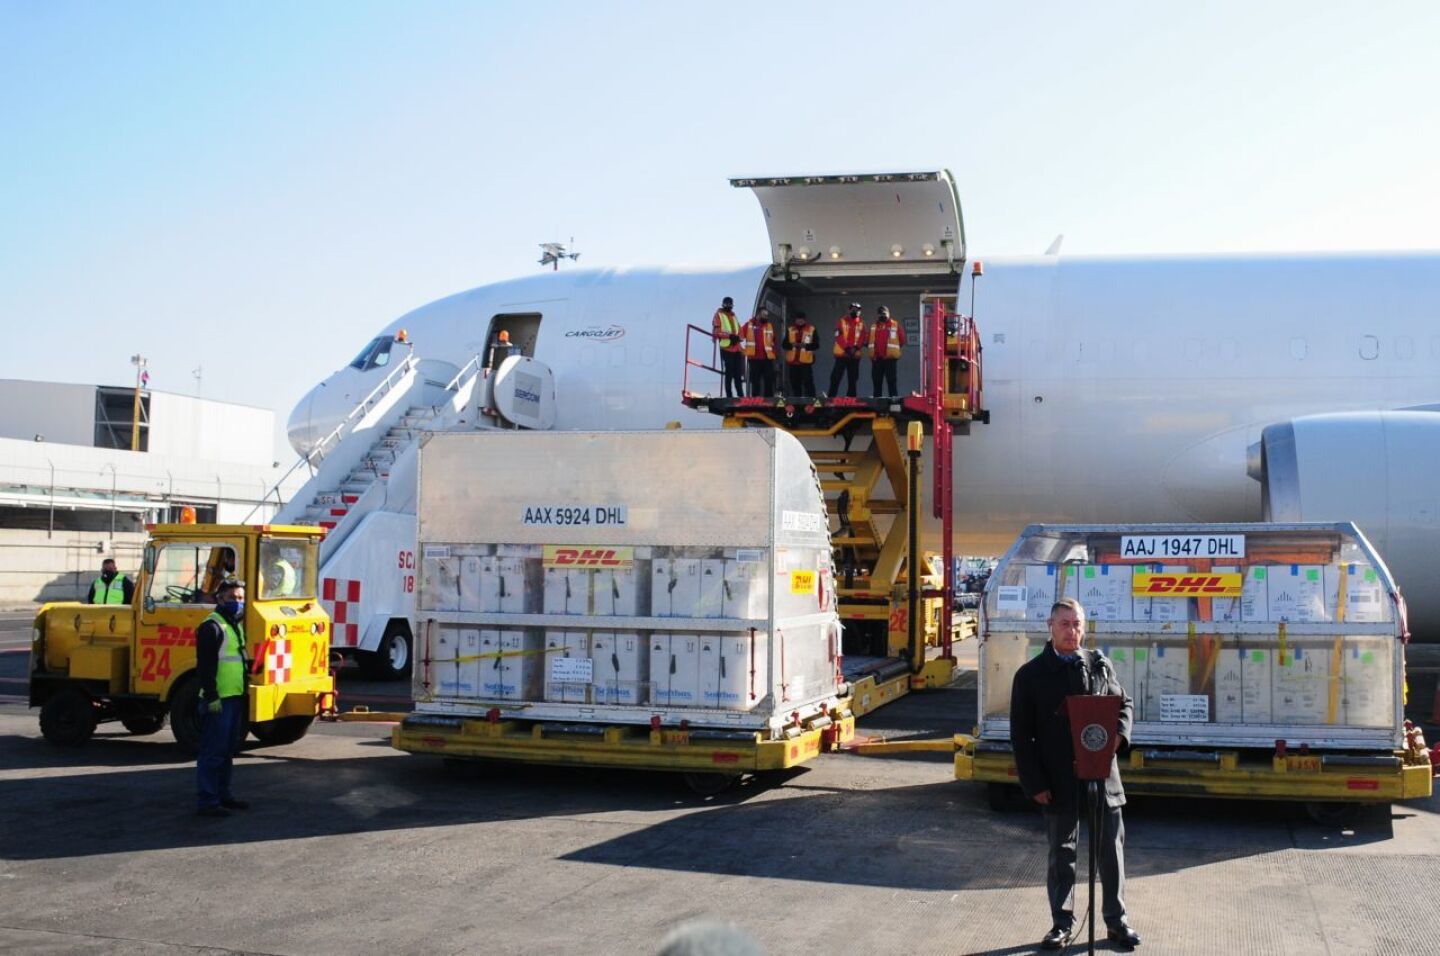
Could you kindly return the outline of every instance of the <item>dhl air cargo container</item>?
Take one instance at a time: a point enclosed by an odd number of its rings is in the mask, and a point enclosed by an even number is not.
[[[699,782],[723,782],[743,772],[791,767],[854,735],[844,696],[828,519],[818,479],[804,447],[788,433],[767,429],[609,433],[487,432],[434,434],[423,440],[419,472],[419,647],[413,677],[414,712],[394,731],[393,744],[405,751],[541,763],[601,765],[683,771]]]
[[[1431,795],[1431,766],[1420,732],[1403,721],[1405,605],[1385,564],[1360,531],[1351,523],[1027,527],[991,575],[982,603],[977,733],[957,738],[956,777],[990,783],[997,798],[1018,781],[1009,740],[1011,684],[1016,670],[1045,647],[1049,610],[1059,598],[1077,598],[1086,613],[1086,647],[1098,648],[1110,659],[1135,708],[1130,752],[1119,759],[1128,792],[1299,800],[1319,804],[1392,801]]]

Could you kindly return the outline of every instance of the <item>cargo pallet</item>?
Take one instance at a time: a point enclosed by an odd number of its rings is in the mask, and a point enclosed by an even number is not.
[[[1388,754],[1272,753],[1248,750],[1136,748],[1120,762],[1122,781],[1127,793],[1144,795],[1195,796],[1335,803],[1383,803],[1429,797],[1432,791],[1432,765],[1422,738],[1411,737],[1408,747]],[[955,779],[1018,788],[1018,775],[1010,746],[1004,743],[983,741],[964,734],[955,736]]]
[[[490,759],[524,763],[582,767],[610,767],[717,776],[727,780],[691,780],[692,787],[709,782],[724,783],[744,773],[789,769],[849,742],[854,736],[854,716],[842,709],[791,724],[780,739],[764,739],[760,732],[704,728],[651,726],[569,723],[501,718],[497,712],[481,717],[410,714],[392,732],[392,745],[403,751],[466,759]]]
[[[840,530],[833,539],[841,621],[862,634],[884,627],[886,650],[897,666],[853,679],[852,712],[858,717],[913,690],[946,686],[954,677],[953,642],[974,635],[970,622],[959,622],[954,615],[953,528],[953,437],[967,432],[972,422],[989,423],[989,413],[983,407],[980,337],[973,319],[955,312],[955,295],[922,295],[923,336],[921,391],[901,398],[797,397],[720,398],[692,391],[689,376],[691,367],[719,373],[712,341],[710,363],[695,357],[694,341],[711,341],[710,331],[691,324],[687,331],[686,377],[681,399],[687,406],[721,416],[726,428],[763,427],[787,430],[805,444],[821,480],[828,507]],[[935,464],[932,488],[932,514],[942,522],[943,546],[940,571],[922,572],[932,556],[919,553],[917,538],[921,506],[918,439],[906,435],[913,423],[932,436]],[[876,496],[881,476],[889,480],[891,497]],[[842,439],[842,449],[818,447],[818,441]],[[893,515],[891,524],[883,531],[875,519]],[[860,449],[851,450],[856,439],[868,439]],[[939,648],[938,656],[927,655],[926,648]]]

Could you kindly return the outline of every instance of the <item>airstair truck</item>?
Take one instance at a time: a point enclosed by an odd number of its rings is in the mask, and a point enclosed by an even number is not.
[[[90,738],[99,723],[117,721],[133,735],[154,734],[168,722],[178,744],[193,753],[199,746],[199,683],[195,670],[195,629],[214,610],[213,593],[224,576],[237,575],[247,584],[245,626],[250,672],[246,729],[263,744],[284,744],[303,737],[320,711],[333,707],[334,685],[329,666],[329,620],[318,600],[316,583],[317,545],[324,532],[317,528],[268,525],[206,525],[185,523],[152,525],[131,605],[44,604],[35,617],[29,673],[29,704],[39,708],[43,737],[60,746],[79,746]]]
[[[408,752],[565,765],[608,765],[684,772],[697,789],[726,783],[743,772],[791,767],[854,735],[845,695],[826,505],[810,457],[796,438],[773,428],[717,431],[434,433],[423,438],[419,471],[420,630],[413,679],[414,712],[393,731],[393,745]]]
[[[990,575],[982,606],[978,732],[956,738],[956,777],[988,783],[998,805],[1018,780],[1008,734],[1010,691],[1016,669],[1045,648],[1049,608],[1061,597],[1076,597],[1087,612],[1087,644],[1105,652],[1135,704],[1131,749],[1119,762],[1125,788],[1137,793],[1301,801],[1319,818],[1340,806],[1430,796],[1432,766],[1420,731],[1403,720],[1405,607],[1386,565],[1354,524],[1031,525]]]

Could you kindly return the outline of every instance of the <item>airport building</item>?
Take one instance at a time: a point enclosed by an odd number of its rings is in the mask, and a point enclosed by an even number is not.
[[[264,521],[275,510],[275,486],[291,463],[276,461],[272,410],[146,389],[122,387],[0,379],[0,592],[0,606],[42,601],[82,599],[104,556],[114,556],[122,572],[133,576],[139,564],[146,523],[179,520],[182,508],[193,507],[200,522]],[[306,476],[301,468],[285,486],[298,486]]]

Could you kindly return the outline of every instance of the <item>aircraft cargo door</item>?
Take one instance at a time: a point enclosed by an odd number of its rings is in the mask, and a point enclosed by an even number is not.
[[[959,272],[965,258],[964,226],[955,185],[948,170],[904,173],[731,179],[732,186],[752,189],[761,205],[770,239],[770,252],[775,274],[803,278],[879,275],[918,275]]]

